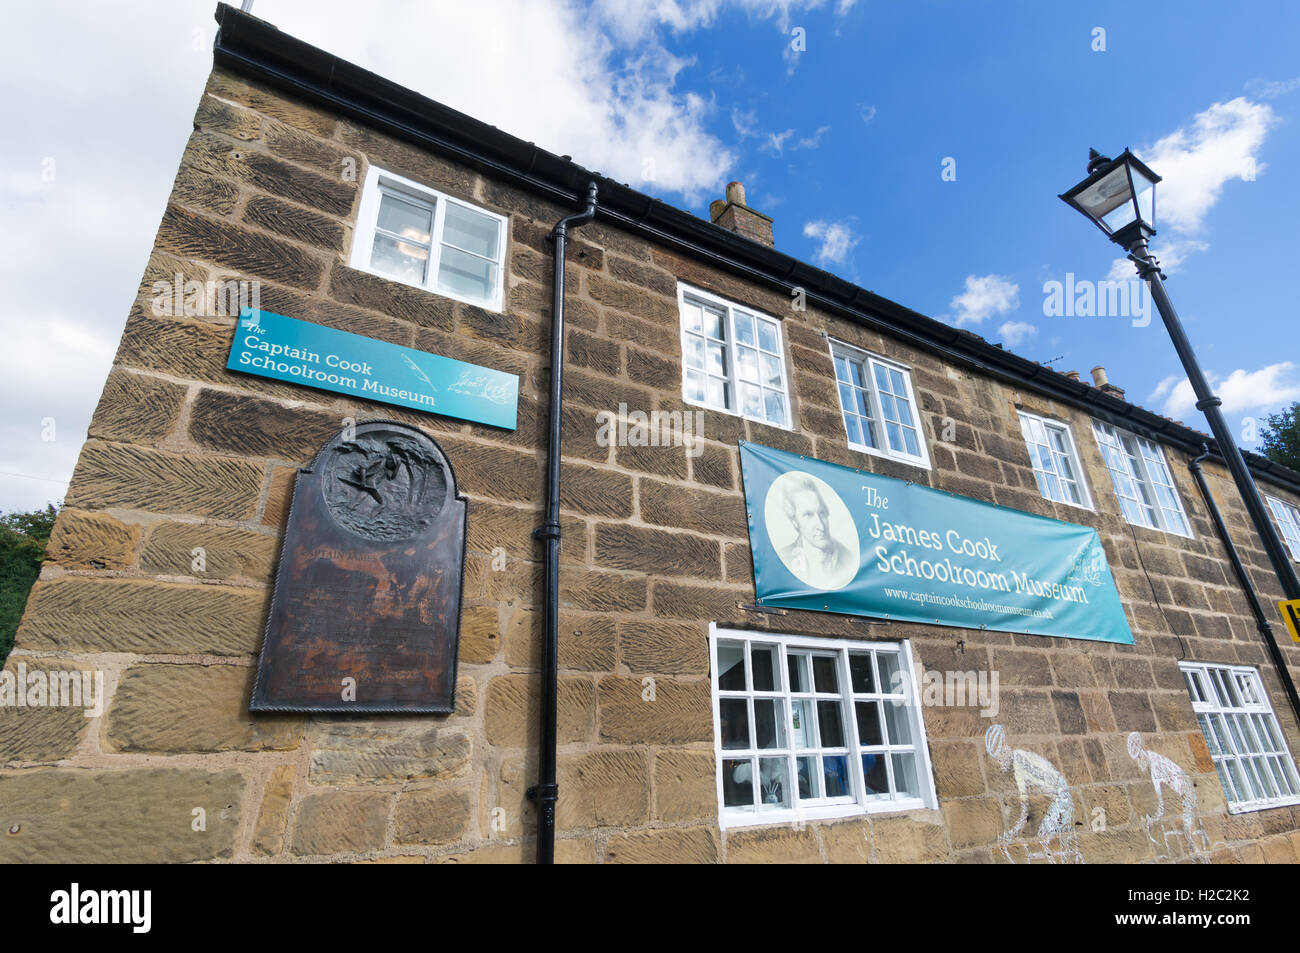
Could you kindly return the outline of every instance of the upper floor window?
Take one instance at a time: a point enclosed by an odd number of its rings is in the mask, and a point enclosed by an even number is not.
[[[909,369],[904,365],[892,362],[838,341],[831,340],[831,348],[836,374],[837,387],[849,446],[860,451],[893,458],[928,468],[930,464],[918,414]]]
[[[1274,514],[1280,531],[1286,542],[1293,559],[1300,562],[1300,511],[1295,506],[1273,497],[1266,496],[1267,501]]]
[[[1191,531],[1162,449],[1152,442],[1098,421],[1093,421],[1093,429],[1107,467],[1125,519],[1130,523],[1190,537]]]
[[[372,166],[367,171],[350,262],[356,268],[495,311],[502,309],[506,218]]]
[[[719,629],[711,634],[713,685],[720,821],[724,827],[934,807],[934,788],[907,643],[859,643]]]
[[[1185,662],[1181,664],[1193,708],[1227,799],[1229,810],[1235,813],[1300,802],[1300,778],[1256,669],[1244,666]]]
[[[694,288],[679,283],[679,299],[683,361],[683,396],[685,401],[784,428],[790,427],[789,398],[780,323],[775,319]]]
[[[1067,425],[1020,410],[1019,415],[1021,428],[1028,448],[1036,480],[1042,496],[1046,499],[1091,509],[1091,503],[1070,429]]]

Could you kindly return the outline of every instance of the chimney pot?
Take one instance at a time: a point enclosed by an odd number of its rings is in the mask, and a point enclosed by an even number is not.
[[[771,218],[747,206],[744,186],[738,181],[727,183],[725,200],[715,200],[710,203],[709,209],[710,219],[713,224],[769,247],[774,247],[774,242]]]
[[[1091,372],[1095,386],[1100,388],[1110,383],[1104,366],[1099,365],[1092,368]]]
[[[1071,380],[1076,382],[1080,380],[1080,373],[1076,370],[1065,372],[1065,376]]]

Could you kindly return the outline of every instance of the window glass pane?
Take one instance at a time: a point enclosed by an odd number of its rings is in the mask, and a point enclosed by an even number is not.
[[[907,745],[913,743],[912,739],[911,724],[908,709],[902,704],[886,702],[884,708],[888,738],[888,743],[892,745]]]
[[[706,380],[705,375],[699,372],[688,370],[685,375],[684,386],[684,394],[687,399],[698,402],[704,402],[706,394],[705,386]]]
[[[762,749],[785,748],[785,718],[783,701],[775,699],[754,699],[754,706],[756,747]]]
[[[745,416],[762,417],[763,411],[762,391],[757,385],[742,382],[739,386],[741,411]]]
[[[743,760],[724,759],[722,769],[724,806],[730,808],[747,808],[752,809],[754,798],[752,761],[748,758]]]
[[[688,335],[684,342],[684,359],[687,366],[694,368],[703,368],[705,364],[705,345],[702,339],[693,335]]]
[[[787,657],[789,680],[789,690],[798,693],[811,691],[807,668],[808,659],[806,655],[790,652]]]
[[[896,791],[899,796],[914,797],[920,797],[920,790],[917,782],[916,761],[915,753],[892,753],[891,757],[893,762],[893,772]]]
[[[841,715],[841,702],[823,700],[817,702],[820,737],[821,746],[835,748],[844,747],[845,743]]]
[[[850,653],[849,661],[852,690],[857,693],[876,693],[872,666],[871,655],[867,653]]]
[[[717,649],[719,672],[719,688],[724,691],[743,691],[746,687],[744,659],[744,644],[727,642],[719,642]]]
[[[863,753],[861,757],[866,787],[869,794],[886,795],[890,794],[887,765],[888,754],[880,753]]]
[[[781,389],[783,385],[783,372],[780,358],[763,353],[762,358],[763,377],[762,383],[769,387]]]
[[[491,298],[498,265],[450,247],[444,246],[440,257],[438,281],[438,288],[463,296],[484,300]]]
[[[825,756],[823,760],[825,787],[825,796],[829,798],[847,796],[852,794],[848,773],[848,757],[843,755]]]
[[[815,747],[816,740],[815,727],[813,723],[813,703],[811,699],[793,699],[792,704],[792,720],[794,747],[804,749]]]
[[[822,788],[818,760],[815,756],[810,757],[800,757],[796,759],[798,777],[799,797],[805,799],[812,799],[821,797]]]
[[[750,739],[748,709],[749,703],[745,698],[737,699],[725,698],[719,700],[720,722],[723,749],[743,749],[751,747]]]
[[[864,746],[880,745],[884,743],[878,702],[869,702],[857,701],[855,705],[859,739],[859,743]]]
[[[755,339],[752,316],[737,311],[734,318],[734,324],[736,339],[738,343],[751,346],[755,345]]]
[[[730,407],[725,379],[709,376],[706,383],[706,401],[709,405],[720,408],[729,409]]]
[[[371,267],[377,271],[392,276],[404,282],[423,285],[426,279],[429,250],[417,244],[399,241],[381,233],[375,233],[371,262]]]
[[[837,661],[834,657],[820,656],[813,656],[812,661],[817,692],[832,693],[838,692],[838,668]]]
[[[706,346],[706,356],[705,360],[706,370],[711,374],[721,376],[727,376],[726,349],[724,345],[712,342],[708,342]]]
[[[682,306],[683,319],[685,328],[689,331],[698,333],[702,333],[702,310],[698,304],[690,301],[683,301]]]
[[[445,205],[442,241],[463,250],[495,261],[498,257],[500,222],[494,218],[448,201]]]
[[[396,237],[407,239],[413,243],[426,246],[430,244],[432,221],[432,208],[406,200],[391,193],[383,192],[376,226]]]
[[[783,756],[778,758],[759,758],[760,780],[760,795],[762,807],[768,809],[791,808],[789,778],[789,768],[787,758]]]
[[[703,312],[703,330],[708,337],[719,340],[726,340],[723,332],[725,317],[722,313],[712,308],[704,307]]]
[[[906,691],[904,677],[897,654],[893,652],[882,652],[877,655],[880,670],[881,692],[888,694],[897,694]]]
[[[764,390],[764,404],[767,421],[774,424],[784,425],[786,421],[785,403],[782,393],[770,390]]]
[[[751,348],[737,346],[737,367],[738,377],[744,381],[759,382],[759,373],[757,356],[758,352]],[[717,345],[718,349],[721,350],[721,345]]]
[[[753,645],[751,649],[751,663],[753,682],[753,689],[757,691],[776,691],[778,687],[775,682],[775,675],[777,663],[777,647],[768,645]]]
[[[778,336],[775,324],[763,319],[758,319],[758,336],[759,346],[764,350],[770,353],[779,353]]]

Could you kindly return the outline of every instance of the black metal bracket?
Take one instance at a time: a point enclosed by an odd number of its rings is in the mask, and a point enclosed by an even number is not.
[[[558,784],[552,783],[548,784],[530,786],[526,791],[526,797],[530,800],[536,803],[549,802],[556,802],[558,799]]]
[[[785,609],[754,604],[747,604],[740,602],[736,603],[737,608],[742,610],[783,616],[788,613]]]
[[[548,523],[538,527],[531,534],[532,538],[538,540],[557,539],[561,539],[561,526],[557,523]]]

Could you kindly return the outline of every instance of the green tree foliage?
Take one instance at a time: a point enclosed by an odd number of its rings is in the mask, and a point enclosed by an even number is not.
[[[0,665],[7,658],[30,590],[37,577],[58,510],[58,505],[52,504],[41,510],[0,514]]]
[[[1273,462],[1300,472],[1300,402],[1296,402],[1289,409],[1267,416],[1260,435],[1262,454]]]

